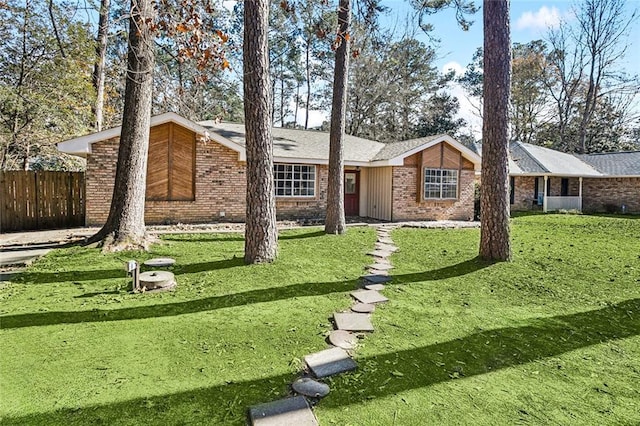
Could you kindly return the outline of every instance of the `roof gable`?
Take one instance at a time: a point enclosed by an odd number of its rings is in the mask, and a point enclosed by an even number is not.
[[[477,154],[456,140],[445,134],[430,136],[411,140],[387,143],[383,149],[375,156],[373,162],[386,162],[390,165],[402,165],[405,158],[410,156],[443,142],[451,146],[462,154],[462,156],[473,163],[476,170],[479,170],[481,162],[481,157]]]
[[[90,134],[58,143],[57,147],[59,151],[66,153],[85,157],[92,152],[92,144],[114,138],[119,137],[121,133],[121,126],[112,128]],[[163,124],[172,122],[182,127],[190,130],[202,137],[209,140],[210,136],[208,130],[204,127],[173,112],[170,112],[151,117],[150,126],[153,127]],[[244,160],[246,157],[244,146],[239,145],[234,142],[219,135],[213,139],[217,142],[239,153],[240,160]]]

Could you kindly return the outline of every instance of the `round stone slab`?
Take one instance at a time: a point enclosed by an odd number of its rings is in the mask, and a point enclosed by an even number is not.
[[[172,288],[176,285],[174,274],[170,272],[164,271],[149,271],[140,274],[139,277],[140,286],[144,288],[148,291],[153,290]]]
[[[166,267],[171,266],[175,264],[175,259],[169,258],[154,258],[146,261],[144,263],[145,266],[154,267]]]
[[[375,309],[375,305],[371,304],[363,303],[355,303],[351,308],[352,311],[359,313],[370,313],[374,311]]]
[[[356,336],[348,331],[342,330],[335,330],[330,333],[329,338],[329,342],[335,346],[342,348],[347,350],[355,348],[358,340]]]
[[[317,398],[321,398],[329,394],[330,390],[329,386],[323,383],[317,381],[310,378],[302,378],[295,381],[292,385],[293,390],[299,394],[310,397]]]

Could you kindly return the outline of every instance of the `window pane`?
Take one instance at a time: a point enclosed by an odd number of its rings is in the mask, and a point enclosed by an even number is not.
[[[274,173],[276,196],[283,197],[313,197],[315,194],[315,166],[311,165],[274,164]]]
[[[458,170],[438,169],[434,169],[424,168],[424,199],[456,199],[457,197]]]

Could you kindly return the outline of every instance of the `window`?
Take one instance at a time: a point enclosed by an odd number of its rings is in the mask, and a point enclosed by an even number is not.
[[[274,164],[275,193],[277,197],[315,197],[315,183],[316,169],[315,165]]]
[[[434,169],[424,168],[424,199],[457,199],[458,189],[458,170]]]

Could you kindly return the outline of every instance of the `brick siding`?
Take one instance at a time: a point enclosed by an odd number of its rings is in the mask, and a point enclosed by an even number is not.
[[[418,174],[420,170],[414,166],[393,167],[393,184],[392,217],[393,221],[415,220],[472,220],[474,216],[474,190],[475,172],[471,170],[461,170],[459,182],[459,196],[457,200],[430,201],[417,201],[418,195]]]
[[[610,208],[620,212],[623,204],[626,206],[626,212],[640,214],[640,178],[635,177],[633,178],[592,178],[583,180],[583,211],[588,212],[607,212]]]

